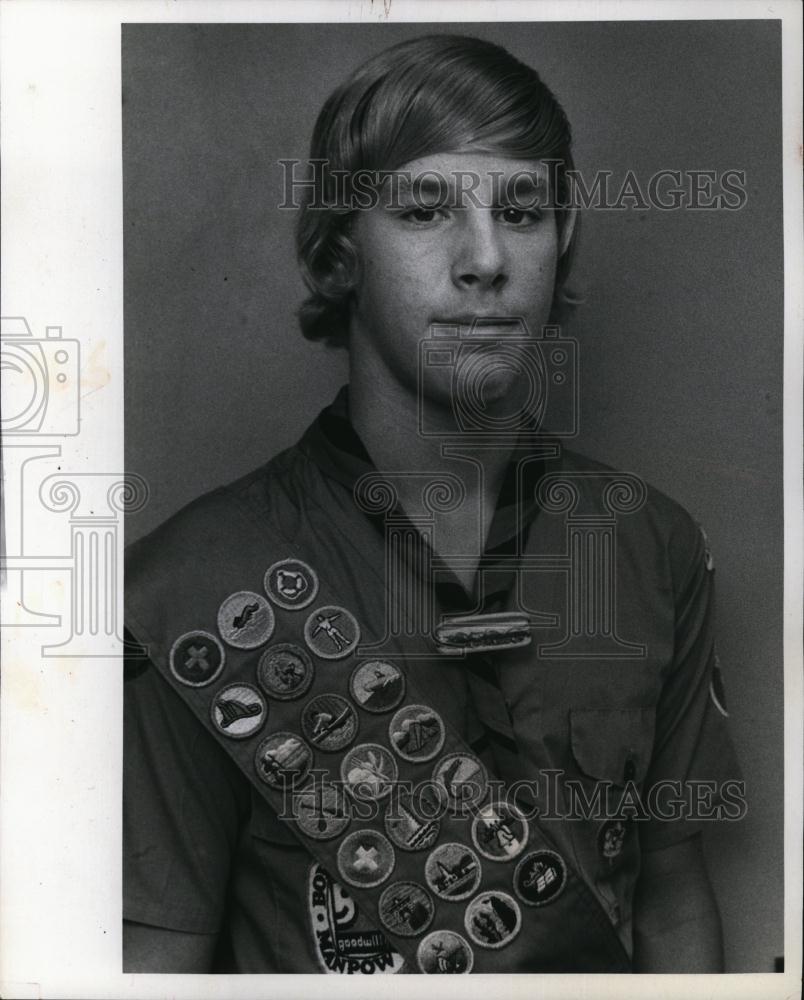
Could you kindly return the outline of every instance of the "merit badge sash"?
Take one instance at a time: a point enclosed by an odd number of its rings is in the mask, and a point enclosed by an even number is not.
[[[415,685],[401,660],[361,654],[358,649],[379,639],[349,600],[350,590],[322,577],[316,554],[282,538],[265,518],[232,494],[220,491],[195,504],[177,520],[129,548],[126,571],[126,624],[148,656],[317,862],[324,881],[339,881],[405,960],[403,971],[429,973],[572,972],[626,972],[631,966],[614,928],[568,858],[557,853],[538,823],[511,803],[490,796],[491,773],[429,700],[424,685]]]

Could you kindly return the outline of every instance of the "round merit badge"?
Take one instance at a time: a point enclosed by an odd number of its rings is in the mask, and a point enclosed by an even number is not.
[[[355,887],[370,888],[379,885],[389,877],[395,865],[395,855],[391,843],[378,831],[369,829],[355,832],[345,837],[338,849],[337,858],[338,871],[344,880]]]
[[[554,901],[560,894],[567,882],[567,870],[563,859],[555,851],[544,849],[527,854],[518,864],[514,874],[513,884],[516,894],[527,906],[541,906]]]
[[[350,823],[351,817],[343,792],[331,784],[315,780],[314,784],[294,796],[294,814],[298,826],[302,832],[313,839],[328,840],[340,835]]]
[[[471,972],[473,964],[473,953],[470,946],[462,936],[449,930],[440,930],[429,933],[420,943],[417,952],[417,961],[422,974],[465,974]]]
[[[487,793],[487,776],[485,768],[479,759],[470,754],[460,753],[451,753],[442,758],[433,770],[433,780],[444,790],[448,803],[460,812],[466,811],[482,802]]]
[[[291,700],[302,696],[312,684],[314,671],[311,659],[305,650],[292,644],[282,643],[269,647],[261,656],[257,670],[258,681],[267,694],[278,700]]]
[[[474,851],[463,844],[452,842],[438,846],[428,857],[425,864],[425,878],[430,889],[438,896],[446,900],[455,901],[467,898],[475,892],[479,885],[481,877],[481,868],[479,860]]]
[[[335,694],[325,693],[312,698],[304,707],[301,714],[301,726],[303,734],[312,745],[321,750],[332,752],[342,750],[352,742],[357,732],[357,714],[347,700]]]
[[[351,675],[350,684],[351,695],[357,704],[366,711],[373,713],[382,713],[391,710],[397,706],[404,696],[405,690],[404,678],[400,670],[392,664],[384,661],[374,660],[359,665]]]
[[[186,633],[173,642],[169,658],[171,671],[178,681],[190,687],[201,687],[211,683],[220,675],[225,663],[225,652],[219,640],[210,633],[198,630]]]
[[[411,762],[428,761],[435,757],[443,746],[445,738],[445,728],[441,718],[434,710],[422,705],[407,705],[395,713],[389,727],[389,737],[392,748],[404,759]]]
[[[256,771],[261,780],[273,788],[280,790],[293,785],[299,785],[308,777],[313,761],[313,755],[311,749],[301,738],[290,732],[276,732],[267,737],[260,743],[255,756]]]
[[[301,609],[310,604],[316,597],[319,585],[317,574],[308,564],[296,559],[284,559],[273,564],[266,572],[264,578],[264,588],[269,598],[280,607],[289,610]]]
[[[482,807],[472,821],[472,839],[480,854],[493,861],[508,861],[519,855],[523,851],[528,839],[528,823],[518,810],[504,802],[496,802]]]
[[[240,591],[229,596],[222,603],[218,611],[217,622],[220,634],[228,644],[240,649],[254,649],[268,641],[273,633],[275,621],[273,610],[266,599],[259,594],[249,591]]]
[[[341,777],[347,790],[358,799],[381,799],[390,793],[398,777],[397,765],[389,750],[378,744],[360,744],[347,752],[341,763]]]
[[[428,789],[424,788],[415,803],[412,794],[406,792],[394,797],[388,807],[384,819],[387,834],[395,845],[406,851],[415,851],[427,849],[433,845],[439,837],[441,802],[424,801]]]
[[[378,910],[381,923],[391,932],[406,937],[416,936],[424,932],[432,921],[435,911],[433,900],[423,887],[413,882],[396,882],[387,887],[381,895],[378,906]]]
[[[465,916],[465,926],[470,939],[482,947],[496,949],[504,947],[514,939],[520,930],[522,921],[521,910],[517,903],[508,893],[497,891],[488,891],[480,894],[467,905]]]
[[[252,736],[263,724],[267,715],[267,706],[260,692],[250,684],[232,684],[217,692],[211,704],[211,717],[214,725],[223,735],[238,739],[242,739]]]
[[[356,618],[343,607],[328,605],[314,610],[305,622],[304,631],[305,640],[309,648],[318,656],[325,659],[342,659],[349,655],[356,647],[360,638],[360,629]]]

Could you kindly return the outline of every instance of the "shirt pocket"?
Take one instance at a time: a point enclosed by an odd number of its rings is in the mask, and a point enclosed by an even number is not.
[[[594,780],[608,782],[616,786],[623,786],[630,782],[640,785],[646,776],[652,755],[655,726],[655,707],[616,709],[570,709],[571,747],[574,760],[582,774]]]

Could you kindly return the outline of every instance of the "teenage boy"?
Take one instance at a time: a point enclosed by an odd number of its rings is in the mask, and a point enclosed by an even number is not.
[[[574,344],[557,331],[578,226],[570,195],[570,130],[564,112],[534,71],[488,41],[440,34],[396,45],[359,68],[327,101],[315,126],[310,157],[319,172],[300,214],[297,251],[311,295],[299,311],[303,334],[349,351],[349,383],[296,444],[244,479],[197,500],[129,551],[126,624],[150,658],[127,667],[125,781],[125,966],[128,970],[277,972],[718,971],[723,967],[720,922],[704,863],[690,789],[708,788],[707,816],[735,804],[722,789],[738,776],[715,690],[711,561],[701,532],[682,507],[638,481],[568,451],[559,442],[574,429]]]

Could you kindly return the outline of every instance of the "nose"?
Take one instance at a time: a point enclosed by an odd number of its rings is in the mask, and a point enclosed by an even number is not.
[[[490,291],[499,292],[508,282],[508,271],[505,248],[502,239],[502,235],[490,211],[466,209],[452,265],[452,281],[461,290]]]

